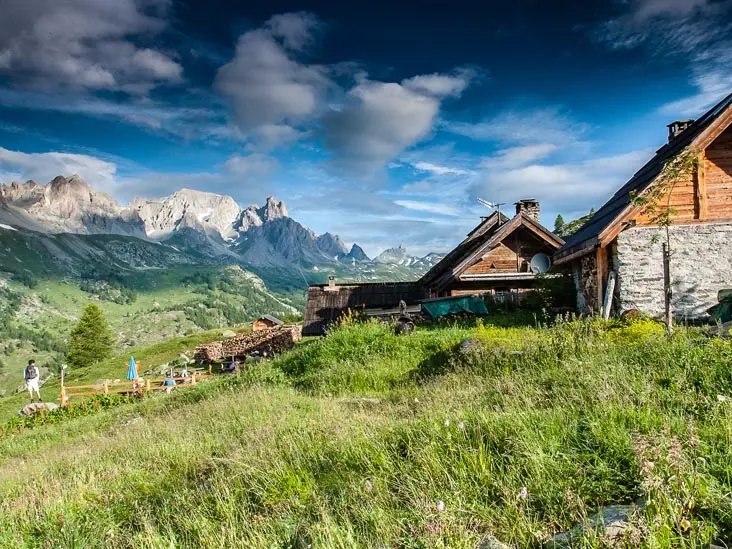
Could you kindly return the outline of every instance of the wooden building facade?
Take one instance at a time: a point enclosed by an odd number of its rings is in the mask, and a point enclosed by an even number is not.
[[[564,242],[539,223],[539,203],[534,200],[522,200],[516,204],[516,214],[511,220],[496,211],[481,221],[456,248],[450,252],[418,281],[403,283],[327,284],[309,286],[303,330],[303,335],[322,335],[329,326],[349,310],[397,310],[400,300],[412,307],[429,298],[490,293],[500,299],[511,296],[517,299],[520,293],[530,290],[535,284],[536,274],[531,271],[530,263],[538,253],[550,257]]]
[[[670,206],[671,273],[673,292],[672,309],[677,317],[696,318],[704,316],[706,309],[715,303],[718,290],[732,286],[732,136],[732,93],[697,120],[678,121],[670,124],[668,141],[577,233],[573,235],[555,255],[555,263],[569,265],[574,269],[579,310],[598,313],[603,307],[610,272],[616,272],[617,285],[613,296],[618,310],[637,309],[653,316],[660,316],[663,309],[663,267],[661,248],[665,235],[632,196],[648,196],[668,163],[684,153],[698,160],[698,167],[686,176],[674,182],[659,200],[659,208]]]
[[[536,281],[536,275],[531,269],[531,260],[541,253],[549,258],[563,245],[563,241],[539,223],[539,203],[531,198],[516,203],[516,215],[510,220],[502,214],[495,212],[483,220],[458,246],[422,277],[421,282],[429,291],[431,297],[437,297],[467,294],[489,294],[499,297],[509,294],[519,294],[531,289]]]

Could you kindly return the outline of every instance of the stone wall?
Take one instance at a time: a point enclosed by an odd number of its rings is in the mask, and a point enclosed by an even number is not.
[[[672,309],[677,318],[696,318],[704,316],[708,308],[717,303],[717,292],[723,288],[732,288],[732,223],[705,223],[701,224],[671,226],[671,277],[673,294]],[[622,310],[636,308],[645,313],[660,318],[664,310],[662,245],[665,240],[665,231],[657,228],[638,227],[622,231],[617,239],[617,254],[616,263],[620,304]]]

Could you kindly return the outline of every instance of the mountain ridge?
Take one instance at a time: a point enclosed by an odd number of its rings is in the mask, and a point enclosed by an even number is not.
[[[402,246],[386,250],[373,260],[354,242],[349,249],[339,235],[328,232],[319,235],[290,217],[285,202],[269,195],[263,205],[253,204],[242,208],[232,196],[186,188],[179,189],[168,196],[157,198],[134,197],[127,205],[122,205],[109,194],[94,189],[78,175],[58,176],[44,185],[31,180],[0,185],[0,223],[41,233],[60,234],[131,236],[151,242],[166,243],[178,250],[211,260],[236,260],[248,265],[265,268],[310,267],[329,264],[363,264],[371,262],[423,269],[430,266],[429,255],[422,258],[410,256]]]

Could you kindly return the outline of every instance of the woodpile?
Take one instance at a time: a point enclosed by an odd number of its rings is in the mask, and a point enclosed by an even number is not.
[[[199,345],[195,350],[195,360],[202,362],[214,362],[233,357],[241,358],[252,355],[267,356],[292,348],[297,340],[301,340],[301,325],[285,325],[243,334],[221,341]]]

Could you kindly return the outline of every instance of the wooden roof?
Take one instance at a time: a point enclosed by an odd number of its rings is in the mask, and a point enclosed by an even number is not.
[[[647,163],[622,187],[573,235],[569,237],[563,246],[555,255],[555,263],[562,263],[587,253],[598,246],[603,246],[614,238],[617,233],[614,228],[632,209],[631,192],[640,193],[647,189],[660,174],[666,162],[689,146],[704,148],[709,145],[718,134],[732,122],[732,92],[730,94],[692,124],[680,134],[658,150],[655,156]]]
[[[559,248],[565,242],[532,218],[522,213],[518,214],[510,220],[500,213],[500,219],[503,224],[498,224],[499,218],[495,212],[468,234],[466,239],[447,255],[420,279],[421,284],[434,290],[444,289],[472,264],[490,250],[498,245],[520,227],[526,229],[555,249]]]
[[[265,320],[277,325],[281,325],[285,323],[281,320],[272,315],[268,314],[265,314],[258,318],[258,320]]]

